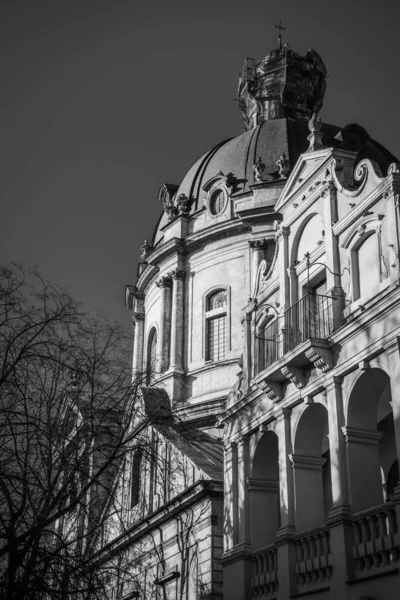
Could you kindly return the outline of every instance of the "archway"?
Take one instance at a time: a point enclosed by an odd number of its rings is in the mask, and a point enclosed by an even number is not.
[[[307,407],[300,417],[295,433],[293,448],[294,452],[291,456],[294,472],[296,528],[298,532],[308,531],[324,525],[324,521],[332,504],[332,496],[328,434],[328,414],[326,409],[322,404],[316,403]],[[312,501],[309,500],[312,494]]]
[[[263,434],[258,442],[254,455],[252,463],[251,476],[249,480],[250,507],[251,523],[251,533],[252,545],[255,550],[271,543],[280,525],[279,485],[278,442],[278,437],[273,431],[268,431]]]
[[[347,455],[352,509],[355,513],[368,508],[382,504],[393,491],[394,485],[394,480],[398,475],[397,458],[389,376],[382,370],[378,368],[372,368],[364,372],[358,379],[351,392],[348,404],[346,435]]]

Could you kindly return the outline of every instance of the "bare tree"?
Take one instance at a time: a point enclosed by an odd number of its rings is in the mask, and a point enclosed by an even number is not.
[[[0,269],[0,599],[62,598],[90,599],[102,596],[113,566],[109,563],[106,568],[93,562],[92,557],[114,498],[116,475],[127,453],[132,452],[139,429],[145,426],[145,418],[132,423],[132,415],[137,414],[138,389],[142,383],[140,373],[132,383],[127,335],[120,326],[86,312],[67,290],[52,285],[45,281],[36,270],[14,266]]]

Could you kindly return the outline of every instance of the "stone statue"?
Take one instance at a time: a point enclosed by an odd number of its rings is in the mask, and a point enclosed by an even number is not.
[[[263,162],[261,158],[262,157],[259,157],[256,162],[253,166],[254,178],[256,183],[257,182],[258,183],[263,181],[262,176],[265,170],[266,166]]]
[[[188,197],[184,194],[180,194],[177,199],[176,202],[177,208],[179,215],[184,216],[185,216],[189,215],[190,205],[190,201]]]
[[[169,223],[178,216],[178,211],[177,207],[171,202],[167,203],[169,204],[165,204],[164,209],[167,215],[167,219],[168,223]]]
[[[309,129],[312,133],[321,131],[322,123],[321,118],[317,117],[317,113],[314,112],[308,124]]]
[[[140,262],[146,262],[146,260],[151,251],[151,248],[149,243],[147,239],[145,239],[143,243],[140,247]]]
[[[279,176],[282,178],[287,178],[290,172],[290,163],[284,152],[283,151],[280,157],[276,162],[276,164],[279,170]]]

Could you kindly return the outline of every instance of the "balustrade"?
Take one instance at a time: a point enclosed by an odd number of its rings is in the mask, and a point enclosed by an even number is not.
[[[398,562],[400,557],[400,540],[398,530],[396,514],[394,506],[389,503],[381,507],[375,507],[357,514],[353,518],[353,557],[355,561],[356,573],[369,571],[372,569],[378,569],[386,567]]]
[[[253,599],[266,599],[271,597],[278,589],[278,577],[277,554],[276,546],[271,545],[253,553],[253,575],[252,579]]]
[[[326,340],[334,330],[333,309],[333,298],[327,296],[310,294],[303,297],[286,311],[283,317],[275,320],[256,336],[257,340],[256,374],[260,373],[299,345],[309,339]]]
[[[295,537],[296,557],[296,568],[297,584],[300,590],[307,586],[316,587],[322,587],[331,578],[332,572],[332,559],[331,555],[329,529],[324,528]]]

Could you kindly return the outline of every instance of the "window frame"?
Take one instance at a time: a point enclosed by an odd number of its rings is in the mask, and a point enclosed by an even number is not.
[[[220,363],[229,358],[229,354],[231,350],[231,289],[229,285],[218,284],[207,290],[203,297],[203,329],[202,358],[207,364]],[[225,339],[225,352],[223,358],[216,360],[208,358],[208,347],[209,325],[210,320],[222,315],[226,316]],[[225,306],[214,309],[208,310],[208,302],[210,297],[218,291],[225,291],[226,293],[227,301]]]
[[[145,364],[146,370],[146,385],[150,384],[158,370],[158,352],[159,336],[158,327],[154,323],[150,325],[147,336],[146,353],[146,360]],[[155,359],[154,372],[152,373],[150,368],[151,356],[151,347],[153,342],[154,336],[156,336],[155,353]]]

